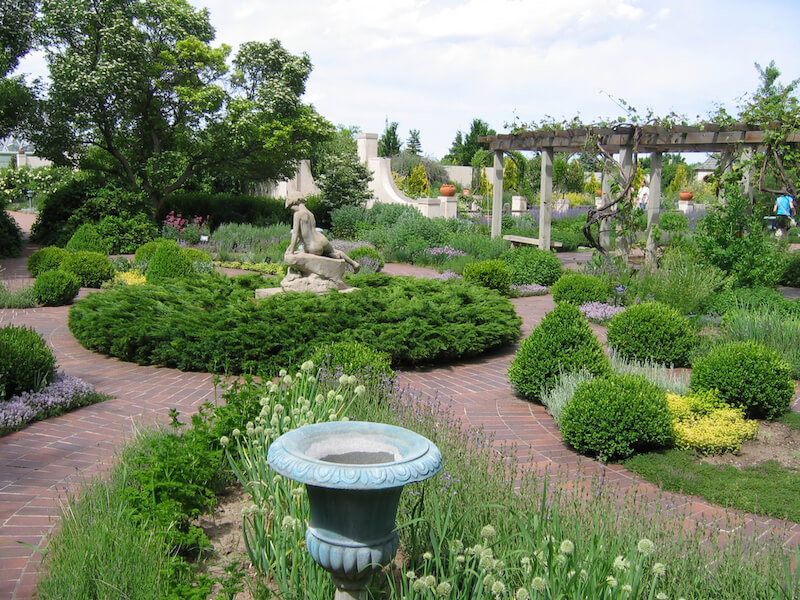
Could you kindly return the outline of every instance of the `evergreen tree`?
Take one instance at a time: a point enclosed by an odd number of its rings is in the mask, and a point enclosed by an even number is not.
[[[411,129],[409,132],[409,136],[407,144],[407,150],[413,154],[417,155],[421,154],[420,130],[416,129]]]
[[[389,123],[387,118],[386,123],[385,130],[378,140],[378,154],[382,157],[390,157],[400,153],[401,149],[402,143],[397,133],[398,123],[394,122]]]
[[[448,153],[444,158],[444,162],[455,165],[472,165],[475,153],[479,150],[489,150],[489,143],[481,143],[477,140],[483,136],[487,136],[496,135],[496,131],[490,128],[487,123],[476,117],[471,123],[469,132],[465,135],[460,131],[458,131],[454,140]]]

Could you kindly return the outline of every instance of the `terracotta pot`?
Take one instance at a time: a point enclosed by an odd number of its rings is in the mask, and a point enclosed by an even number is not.
[[[679,196],[680,200],[684,201],[688,201],[692,200],[693,196],[693,192],[689,191],[680,191]]]
[[[602,195],[602,191],[601,189],[597,189],[596,192],[595,191],[597,197],[601,197]]]
[[[440,187],[440,196],[451,197],[455,195],[456,189],[455,185],[445,184]]]

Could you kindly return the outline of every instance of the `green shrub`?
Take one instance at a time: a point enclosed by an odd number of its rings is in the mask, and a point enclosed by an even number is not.
[[[53,270],[44,272],[37,277],[33,286],[34,294],[38,303],[47,306],[61,306],[70,303],[80,289],[80,282],[77,276],[71,273],[59,270]]]
[[[162,223],[170,212],[185,215],[197,215],[208,216],[212,231],[221,224],[228,223],[249,224],[255,226],[263,226],[291,222],[291,212],[284,207],[284,200],[278,199],[238,194],[179,191],[168,196],[156,215],[156,221]]]
[[[382,270],[384,266],[384,262],[379,252],[373,248],[366,246],[361,246],[356,248],[348,253],[349,257],[358,262],[364,271],[378,272]]]
[[[100,253],[87,251],[81,251],[72,253],[63,260],[60,269],[77,276],[82,287],[100,288],[103,282],[113,278],[114,274],[114,269],[111,260],[105,255]]]
[[[789,409],[794,396],[794,383],[790,376],[790,366],[776,351],[752,342],[726,342],[713,349],[709,354],[694,361],[692,365],[691,387],[695,390],[717,390],[721,399],[730,405],[742,408],[748,417],[774,419],[779,417]]]
[[[10,325],[0,328],[0,399],[16,395],[22,392],[33,391],[39,391],[53,378],[55,365],[55,356],[42,337],[34,329]]]
[[[475,262],[467,264],[464,268],[463,276],[465,282],[475,283],[484,287],[495,290],[504,295],[508,295],[511,282],[511,272],[507,264],[503,260],[496,259],[485,261]]]
[[[66,244],[66,249],[72,252],[82,251],[108,254],[108,247],[94,225],[89,223],[85,223],[78,228]]]
[[[655,300],[674,308],[681,314],[698,313],[703,305],[709,300],[716,291],[722,288],[726,281],[726,277],[724,273],[712,265],[703,264],[691,253],[676,248],[667,250],[664,254],[659,268],[648,278],[650,285],[647,291]]]
[[[196,248],[182,248],[182,253],[190,262],[194,263],[198,262],[209,263],[213,263],[213,259],[211,255],[207,252],[203,250]]]
[[[313,350],[309,358],[317,367],[326,369],[330,373],[339,374],[339,370],[342,374],[365,376],[367,380],[394,379],[394,372],[391,367],[391,356],[387,353],[378,351],[363,343],[346,341],[320,345]]]
[[[674,309],[657,302],[649,302],[628,307],[625,311],[615,315],[608,324],[607,335],[608,345],[623,357],[639,361],[650,360],[663,364],[686,365],[689,357],[689,353],[697,340],[697,335],[686,318],[681,315]]]
[[[27,263],[27,269],[34,278],[38,277],[42,273],[46,271],[58,269],[63,261],[70,253],[66,249],[54,246],[49,246],[36,251],[29,256]]]
[[[544,317],[542,321],[522,343],[509,368],[509,377],[517,392],[527,399],[536,400],[552,389],[561,374],[576,372],[585,367],[591,374],[601,376],[610,373],[610,363],[587,321],[577,306],[567,303],[562,303]]]
[[[780,280],[781,285],[793,287],[800,287],[800,252],[792,252],[788,259],[784,272]]]
[[[641,376],[615,374],[605,378],[596,378],[579,385],[571,402],[565,407],[561,420],[561,432],[566,442],[583,454],[601,457],[607,461],[628,458],[636,452],[671,445],[673,438],[672,417],[667,405],[665,392]]]
[[[191,259],[177,243],[162,243],[156,250],[146,272],[147,282],[162,282],[169,279],[188,276],[193,272]]]
[[[153,240],[157,236],[158,230],[156,226],[148,216],[141,213],[129,219],[111,215],[103,218],[97,226],[97,230],[111,254],[128,254],[133,253],[142,245]]]
[[[19,256],[22,249],[22,232],[15,220],[0,206],[0,258],[7,258]]]
[[[345,339],[364,343],[392,356],[393,364],[417,364],[475,355],[516,342],[521,322],[509,300],[491,291],[464,283],[396,277],[379,274],[352,274],[349,280],[358,290],[345,294],[279,294],[254,303],[253,292],[257,277],[246,286],[224,278],[202,276],[166,281],[161,285],[129,286],[110,289],[102,294],[91,294],[70,308],[69,327],[81,344],[88,348],[141,364],[159,364],[181,369],[237,373],[277,369],[306,361],[308,348]]]
[[[604,302],[608,299],[609,291],[607,284],[598,278],[587,274],[573,273],[569,272],[561,276],[553,285],[551,290],[555,303],[569,302],[579,306],[586,303],[593,302]]]
[[[738,288],[726,289],[714,295],[706,304],[706,310],[717,315],[723,316],[731,310],[738,309],[755,311],[768,310],[781,312],[786,315],[800,315],[800,303],[784,298],[780,292],[770,287],[757,286],[750,288]]]
[[[663,211],[659,216],[659,220],[658,225],[661,230],[672,234],[679,233],[687,233],[689,230],[689,220],[687,216],[681,212],[671,211]]]
[[[366,222],[366,216],[367,210],[361,206],[353,205],[345,205],[330,212],[331,229],[334,236],[338,238],[351,240],[357,238],[360,224]]]
[[[563,269],[557,257],[551,252],[527,246],[507,250],[500,258],[510,266],[512,276],[511,283],[517,285],[537,284],[544,286],[551,286],[562,274]]]

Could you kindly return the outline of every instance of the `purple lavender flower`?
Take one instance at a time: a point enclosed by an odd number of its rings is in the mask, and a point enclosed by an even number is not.
[[[451,270],[447,270],[442,273],[434,278],[440,280],[459,280],[463,278],[455,272]]]
[[[512,295],[520,297],[535,296],[545,295],[545,294],[549,293],[549,288],[536,284],[512,284],[510,287]]]
[[[609,320],[616,314],[625,310],[625,307],[611,305],[606,303],[596,302],[581,304],[580,309],[589,321],[597,323],[603,323]]]
[[[445,246],[441,247],[434,247],[426,249],[423,252],[429,255],[434,256],[443,256],[448,259],[467,255],[466,252],[452,248],[451,246]]]

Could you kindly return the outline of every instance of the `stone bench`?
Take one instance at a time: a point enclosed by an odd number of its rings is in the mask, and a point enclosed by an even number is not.
[[[511,242],[512,248],[521,245],[532,245],[538,247],[540,243],[538,239],[523,236],[513,235],[503,235],[503,239]],[[550,242],[551,247],[562,247],[562,243],[555,241]]]

